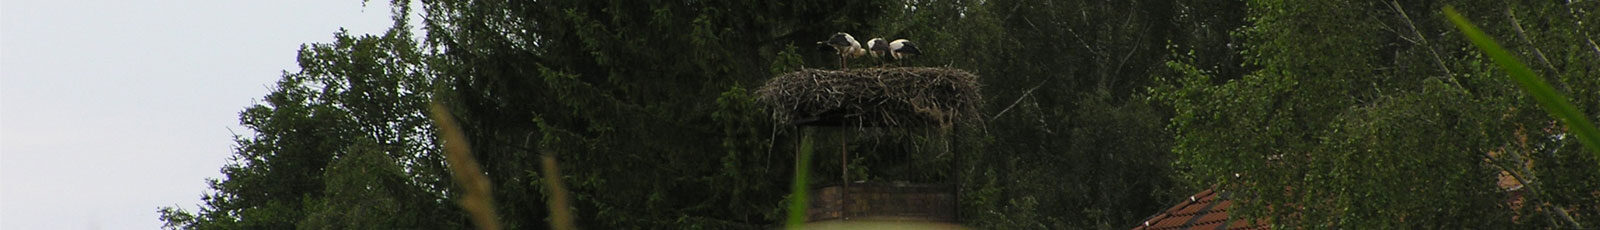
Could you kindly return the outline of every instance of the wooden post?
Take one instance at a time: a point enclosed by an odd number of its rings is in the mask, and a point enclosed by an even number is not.
[[[849,220],[849,212],[848,212],[850,205],[849,186],[850,182],[848,179],[848,146],[847,146],[849,139],[847,135],[848,130],[846,130],[840,134],[841,150],[841,189],[840,191],[842,208],[841,215],[841,219],[845,220]]]

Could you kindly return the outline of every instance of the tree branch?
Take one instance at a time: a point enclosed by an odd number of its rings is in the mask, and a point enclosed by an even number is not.
[[[1526,34],[1523,28],[1516,17],[1512,8],[1506,8],[1506,15],[1509,17],[1512,28],[1517,34],[1519,38],[1530,47],[1538,60],[1554,73],[1558,72],[1559,70],[1553,66],[1543,53],[1542,50],[1537,47]]]
[[[1390,4],[1392,8],[1399,14],[1418,41],[1422,42],[1419,45],[1423,47],[1429,53],[1436,65],[1438,65],[1441,70],[1445,71],[1447,79],[1451,81],[1458,88],[1465,88],[1456,79],[1453,73],[1444,62],[1438,52],[1434,50],[1430,43],[1426,39],[1417,29],[1413,21],[1403,9],[1403,7],[1396,1],[1391,1]]]
[[[1577,15],[1577,14],[1571,6],[1571,1],[1567,3],[1568,9],[1569,17],[1572,17],[1575,23],[1573,28],[1578,28],[1577,30],[1583,33],[1583,37],[1587,42],[1590,46],[1591,50],[1597,55],[1597,58],[1600,58],[1600,45],[1597,45],[1595,41],[1592,39],[1592,35],[1589,34],[1587,30],[1583,30],[1581,26],[1581,19]]]
[[[1524,204],[1530,204],[1537,205],[1541,211],[1548,213],[1551,220],[1552,224],[1563,224],[1558,222],[1557,218],[1574,229],[1582,229],[1582,225],[1573,219],[1570,215],[1560,208],[1545,202],[1541,202],[1537,200],[1538,190],[1532,179],[1526,178],[1527,175],[1532,174],[1523,166],[1528,164],[1527,160],[1518,154],[1504,148],[1502,148],[1501,153],[1512,159],[1499,158],[1487,153],[1483,154],[1492,162],[1497,162],[1497,164],[1490,164],[1500,168],[1521,185],[1521,189],[1526,190],[1525,194],[1532,194],[1536,197],[1524,197]]]
[[[998,113],[989,120],[992,121],[997,119],[1013,108],[1018,104],[1024,99],[1028,97],[1031,93],[1040,88],[1047,83],[1050,79],[1046,79],[1038,85],[1027,90],[1017,99],[1007,107]]]

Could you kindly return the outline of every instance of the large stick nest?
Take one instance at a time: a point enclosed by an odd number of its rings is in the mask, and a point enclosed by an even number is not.
[[[977,76],[960,69],[925,67],[905,67],[901,68],[868,68],[839,71],[833,70],[805,69],[781,75],[769,80],[758,92],[760,100],[773,107],[775,118],[797,125],[833,126],[916,126],[933,124],[947,126],[956,123],[969,123],[979,121],[978,109],[981,101]]]

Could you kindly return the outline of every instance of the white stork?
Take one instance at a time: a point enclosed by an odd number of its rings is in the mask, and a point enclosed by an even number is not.
[[[889,43],[888,46],[891,55],[895,60],[900,60],[909,56],[907,55],[919,55],[921,54],[920,50],[916,47],[912,41],[905,39],[898,39]]]
[[[868,49],[874,58],[887,58],[890,54],[891,51],[889,42],[881,38],[873,38],[868,41]]]
[[[866,54],[866,50],[862,48],[860,44],[854,37],[847,33],[842,32],[838,32],[828,40],[818,42],[818,44],[825,44],[833,47],[839,54],[841,62],[841,69],[848,69],[847,59],[862,56]]]

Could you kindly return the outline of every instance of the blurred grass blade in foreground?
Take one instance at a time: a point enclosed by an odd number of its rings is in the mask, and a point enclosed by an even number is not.
[[[501,229],[496,219],[489,180],[482,172],[472,154],[464,133],[453,119],[446,107],[437,102],[431,102],[430,106],[435,124],[439,129],[445,152],[447,162],[453,178],[464,190],[464,196],[460,201],[460,206],[470,213],[472,222],[481,230],[497,230]]]
[[[551,218],[550,222],[552,229],[563,230],[577,230],[568,200],[568,195],[561,180],[555,157],[551,155],[543,155],[542,159],[544,179],[548,184],[550,195],[549,208],[551,212]]]
[[[812,129],[806,127],[802,134],[802,138],[798,152],[795,174],[788,211],[788,216],[786,222],[786,227],[790,229],[796,229],[805,225],[806,210],[809,203],[807,199],[807,175],[809,172],[810,159],[813,150]]]

